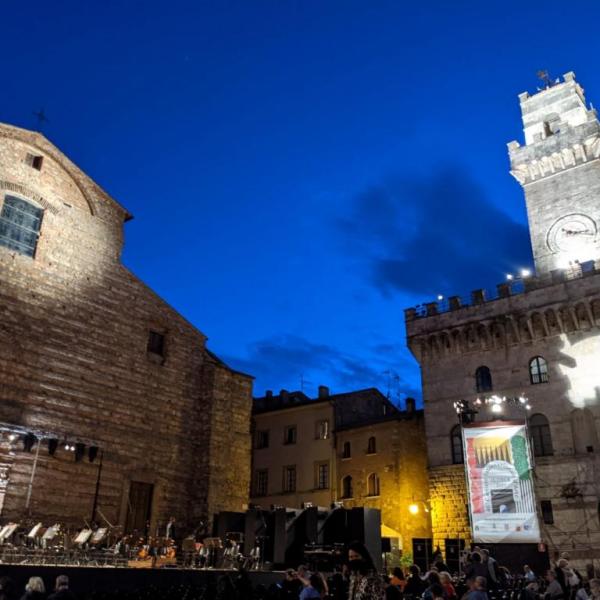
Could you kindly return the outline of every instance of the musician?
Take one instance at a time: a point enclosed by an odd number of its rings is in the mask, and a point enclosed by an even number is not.
[[[171,516],[166,526],[165,534],[165,538],[175,540],[176,538],[175,517]]]

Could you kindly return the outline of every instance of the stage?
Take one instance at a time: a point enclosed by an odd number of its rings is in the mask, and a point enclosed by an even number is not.
[[[187,587],[216,589],[218,583],[225,575],[233,581],[239,576],[239,572],[233,570],[172,568],[150,569],[105,567],[64,566],[0,564],[0,576],[8,576],[13,580],[20,595],[30,577],[38,576],[43,579],[47,590],[53,590],[55,580],[58,575],[68,575],[70,582],[70,587],[78,598],[83,598],[91,592],[130,592],[153,588],[157,591],[180,586]],[[285,577],[283,571],[248,571],[248,576],[253,588],[262,584],[267,588]]]

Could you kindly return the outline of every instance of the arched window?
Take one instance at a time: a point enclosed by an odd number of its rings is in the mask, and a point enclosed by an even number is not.
[[[352,478],[349,474],[342,479],[342,498],[353,498],[353,489]]]
[[[533,444],[534,456],[549,456],[553,455],[553,451],[551,435],[548,419],[543,414],[534,414],[529,420],[529,428],[531,437]]]
[[[350,458],[351,456],[351,442],[347,441],[343,443],[342,459],[343,458]]]
[[[375,454],[377,450],[376,449],[376,438],[372,436],[368,440],[367,454]]]
[[[367,496],[380,496],[380,483],[378,475],[372,472],[368,477],[367,482]]]
[[[10,195],[5,195],[0,212],[0,245],[22,254],[33,257],[36,250],[43,213],[42,209],[27,201]]]
[[[529,366],[530,380],[531,384],[535,384],[544,383],[548,382],[548,368],[546,360],[540,356],[536,356],[530,361]]]
[[[492,378],[490,370],[487,366],[481,366],[477,368],[475,375],[476,383],[476,390],[480,392],[492,391]]]
[[[451,448],[452,464],[463,464],[464,462],[463,446],[461,426],[456,424],[452,429],[450,434],[451,440]]]

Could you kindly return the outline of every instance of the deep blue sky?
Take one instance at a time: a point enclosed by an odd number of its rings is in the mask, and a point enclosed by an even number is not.
[[[442,294],[462,293],[501,281],[506,272],[531,264],[522,191],[508,173],[506,142],[522,138],[517,93],[537,88],[536,71],[545,67],[555,76],[574,69],[590,100],[600,104],[600,78],[598,74],[600,4],[596,2],[415,2],[353,1],[125,2],[5,2],[0,10],[2,29],[0,120],[32,128],[32,111],[43,105],[50,119],[45,134],[136,217],[126,225],[125,263],[209,337],[209,346],[234,366],[256,375],[255,394],[278,388],[299,389],[302,376],[307,394],[323,383],[338,391],[374,385],[386,392],[389,370],[395,374],[393,393],[419,395],[419,370],[405,347],[403,309]]]

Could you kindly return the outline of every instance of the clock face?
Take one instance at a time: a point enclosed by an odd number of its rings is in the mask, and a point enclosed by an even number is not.
[[[597,242],[598,234],[596,224],[589,216],[582,214],[571,214],[560,218],[553,224],[548,233],[547,240],[548,246],[553,253],[568,253],[570,260],[576,260],[582,262],[591,258],[588,255]]]

